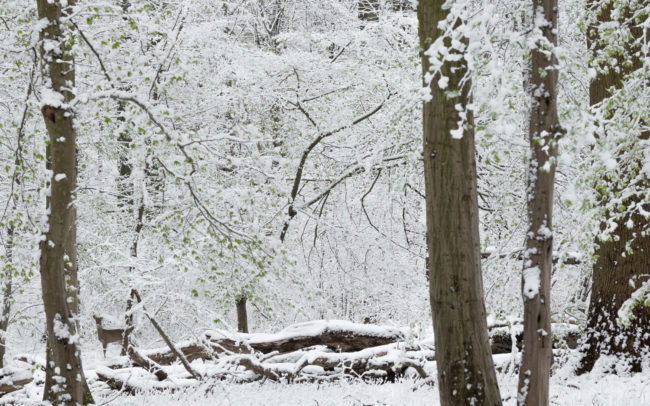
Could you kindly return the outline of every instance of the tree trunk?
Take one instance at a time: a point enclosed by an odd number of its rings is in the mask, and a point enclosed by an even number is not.
[[[4,270],[4,276],[6,279],[4,283],[3,296],[3,303],[2,312],[0,320],[0,369],[4,367],[4,358],[6,351],[6,336],[8,328],[11,309],[12,295],[13,263],[14,226],[10,225],[7,232],[7,240],[5,244],[5,260],[6,264]]]
[[[601,354],[615,354],[628,359],[634,371],[640,371],[642,357],[644,352],[650,350],[650,308],[641,304],[635,309],[634,318],[627,327],[617,324],[618,311],[640,284],[647,280],[650,267],[650,235],[644,232],[648,221],[639,215],[629,215],[616,220],[616,237],[606,241],[596,239],[596,261],[593,266],[593,278],[585,338],[582,357],[576,373],[580,374],[591,371]],[[626,46],[624,54],[615,55],[617,69],[610,69],[605,72],[599,69],[590,84],[590,105],[597,105],[611,96],[610,88],[621,88],[626,75],[640,68],[642,63],[638,56],[639,48],[633,43],[644,37],[643,28],[632,26],[630,30],[632,36]],[[597,12],[597,23],[612,23],[611,3],[589,0],[588,6]],[[598,37],[597,25],[588,29],[587,38],[594,59],[605,47]],[[626,20],[632,16],[631,10],[620,15],[618,23],[626,24]],[[624,203],[625,207],[638,202],[638,198],[629,198]],[[648,139],[648,134],[641,134],[640,139]],[[627,224],[631,220],[633,225],[630,229]],[[632,279],[636,288],[629,284]],[[608,219],[603,219],[604,228]],[[613,190],[617,195],[621,190]]]
[[[527,206],[528,228],[526,235],[522,281],[522,292],[524,307],[524,329],[522,363],[519,374],[518,405],[549,405],[549,380],[552,361],[552,339],[550,321],[550,281],[553,263],[552,250],[553,245],[552,220],[554,181],[559,139],[564,131],[560,126],[557,111],[557,60],[546,44],[557,45],[557,29],[558,7],[557,0],[533,0],[533,24],[542,31],[533,30],[533,35],[542,35],[545,40],[537,39],[531,53],[530,87],[531,103],[529,122],[529,159],[527,195]]]
[[[47,356],[44,400],[57,405],[93,404],[92,396],[87,388],[78,345],[77,323],[76,318],[78,314],[76,252],[76,214],[74,206],[74,194],[77,176],[75,143],[76,136],[73,124],[74,113],[68,104],[74,97],[67,89],[74,87],[75,74],[73,58],[67,41],[62,19],[68,12],[59,1],[37,0],[39,18],[47,22],[40,31],[42,70],[47,86],[42,95],[42,113],[49,136],[47,152],[47,163],[52,172],[50,183],[51,192],[47,202],[48,208],[48,227],[40,246],[40,267],[43,299],[47,324]],[[73,1],[67,0],[68,6],[73,6]]]
[[[118,114],[117,121],[124,126],[118,137],[118,165],[119,177],[117,182],[118,190],[118,205],[125,207],[128,211],[132,207],[133,203],[134,186],[131,178],[133,166],[129,158],[130,147],[132,140],[127,127],[126,120],[126,103],[120,101],[117,108]]]
[[[247,300],[247,296],[240,296],[236,301],[237,314],[238,326],[238,331],[244,333],[249,333],[248,327],[247,310],[246,306]]]
[[[132,291],[127,300],[127,304],[125,312],[125,327],[122,339],[122,343],[121,355],[127,355],[130,347],[132,346],[130,336],[134,329],[134,324],[132,308],[134,303],[135,297]]]
[[[471,404],[490,405],[502,405],[488,339],[481,270],[474,132],[472,112],[468,110],[470,83],[464,58],[457,61],[445,61],[441,69],[426,86],[431,88],[432,100],[423,104],[423,147],[427,216],[427,234],[430,270],[430,295],[433,318],[441,402],[442,406]],[[426,51],[434,41],[445,33],[438,28],[438,23],[448,18],[449,8],[443,7],[445,0],[420,0],[418,6],[419,34],[422,51]],[[452,137],[451,132],[457,130],[460,117],[455,105],[460,105],[466,115],[460,138]],[[430,60],[422,53],[423,76],[430,72]],[[441,75],[449,79],[447,84],[452,93],[440,87]],[[444,45],[449,47],[451,41],[447,38]]]

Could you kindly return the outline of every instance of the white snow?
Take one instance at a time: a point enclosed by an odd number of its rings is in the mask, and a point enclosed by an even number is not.
[[[539,267],[535,266],[524,269],[523,274],[523,293],[528,299],[532,299],[539,294],[540,284],[540,271]]]
[[[205,333],[208,338],[231,338],[237,341],[241,341],[251,343],[269,342],[293,339],[299,337],[321,335],[326,332],[349,331],[376,337],[387,337],[404,336],[404,331],[398,328],[389,326],[379,326],[368,324],[361,324],[343,320],[316,320],[292,325],[274,334],[261,333],[251,334],[234,334],[221,330],[212,330]]]
[[[44,87],[42,91],[41,102],[41,107],[48,106],[57,108],[63,106],[64,100],[64,95],[48,87]],[[46,45],[53,41],[46,41]]]

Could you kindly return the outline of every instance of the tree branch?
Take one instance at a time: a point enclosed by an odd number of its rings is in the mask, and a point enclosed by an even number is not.
[[[319,135],[313,140],[303,152],[297,169],[290,197],[290,202],[288,210],[288,218],[285,222],[279,239],[284,242],[290,221],[297,213],[294,205],[301,182],[305,164],[310,153],[322,140],[346,129],[354,126],[368,119],[380,111],[393,94],[389,93],[385,100],[372,110],[352,121],[351,123],[326,132]],[[296,105],[298,108],[315,127],[318,128],[316,123],[298,102]],[[335,186],[346,178],[351,176],[355,173],[352,173],[335,182]],[[306,207],[321,199],[318,199],[302,207]]]
[[[195,371],[190,365],[184,354],[177,349],[176,348],[157,322],[146,310],[143,304],[139,293],[137,290],[133,289],[131,293],[136,299],[138,303],[142,305],[143,312],[148,319],[163,339],[171,351],[177,356],[181,363],[190,375],[196,379],[201,381],[202,376]]]

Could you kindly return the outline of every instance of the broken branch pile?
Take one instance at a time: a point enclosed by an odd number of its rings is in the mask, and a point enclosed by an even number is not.
[[[425,363],[436,360],[432,343],[407,344],[405,334],[397,328],[353,323],[345,321],[312,321],[291,326],[275,334],[256,334],[230,333],[218,330],[206,332],[200,344],[188,342],[175,345],[153,350],[130,350],[129,356],[132,367],[123,364],[97,370],[98,378],[112,388],[129,393],[152,389],[173,390],[201,381],[230,379],[236,382],[249,382],[259,380],[294,382],[352,379],[393,381],[409,373],[431,383],[429,368],[425,368]],[[494,354],[512,353],[512,340],[521,341],[521,325],[492,325],[490,335]],[[554,325],[554,346],[563,345],[574,349],[578,334],[576,326]],[[192,364],[190,369],[180,365],[176,354],[182,354],[187,362]]]
[[[427,379],[428,375],[424,368],[424,362],[433,359],[433,348],[404,344],[405,336],[400,330],[390,327],[359,324],[343,321],[316,321],[294,325],[276,334],[231,334],[221,331],[206,332],[202,344],[188,343],[175,346],[188,362],[203,360],[202,364],[194,362],[192,366],[202,378],[222,379],[229,378],[242,382],[264,379],[292,382],[341,379],[377,379],[391,381],[406,374],[409,369],[422,379]],[[111,388],[131,393],[145,389],[141,383],[146,374],[138,371],[136,380],[131,369],[120,366],[112,370],[105,367],[97,372],[98,379],[108,384]],[[167,373],[179,367],[172,365],[179,358],[169,349],[132,352],[138,356],[130,356],[132,364],[140,369],[154,372],[152,365],[165,366]],[[167,382],[157,382],[149,376],[147,388],[169,389]],[[186,373],[181,379],[196,378]],[[166,377],[157,374],[159,381],[163,381]],[[178,383],[177,375],[173,380]]]

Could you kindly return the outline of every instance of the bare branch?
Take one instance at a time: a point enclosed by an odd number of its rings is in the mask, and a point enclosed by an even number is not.
[[[114,88],[113,81],[106,68],[101,57],[94,47],[90,41],[76,23],[72,22],[73,25],[79,33],[82,38],[86,43],[99,62],[101,69],[109,83],[112,88]]]
[[[174,24],[174,29],[178,24],[178,29],[174,38],[175,41],[172,44],[165,58],[161,61],[157,70],[151,86],[149,92],[149,98],[151,98],[154,90],[155,86],[158,82],[160,75],[163,71],[165,65],[170,58],[173,53],[178,42],[178,38],[182,30],[185,17],[185,9],[182,9],[179,13]]]
[[[36,50],[32,47],[33,55],[33,61],[32,68],[30,72],[29,81],[26,94],[24,101],[24,106],[20,124],[17,136],[17,145],[14,154],[15,154],[14,161],[14,171],[13,171],[9,194],[0,221],[5,219],[10,202],[13,200],[15,208],[16,205],[16,200],[14,196],[14,186],[20,182],[18,178],[19,175],[18,168],[23,166],[22,151],[22,142],[24,135],[24,130],[27,118],[29,107],[28,102],[33,92],[33,81],[38,59],[36,55]]]
[[[157,322],[146,310],[142,302],[140,295],[137,290],[133,289],[131,293],[133,297],[135,297],[138,303],[141,304],[143,312],[160,335],[163,339],[171,351],[176,355],[190,375],[196,379],[201,381],[202,376],[195,371],[190,365],[183,353],[178,350],[173,344],[169,338]]]
[[[380,111],[393,94],[389,93],[385,100],[372,110],[354,120],[349,124],[337,128],[321,134],[316,137],[303,152],[295,176],[290,198],[290,204],[288,210],[288,214],[289,218],[285,221],[280,237],[281,241],[284,242],[290,221],[297,213],[294,207],[294,203],[300,187],[305,164],[310,153],[322,140],[346,129],[354,126],[368,119]],[[314,126],[318,128],[314,121],[305,110],[301,108],[299,101],[297,106]],[[354,173],[345,176],[345,178],[352,176]],[[340,183],[343,179],[339,179],[336,184]],[[314,201],[309,204],[313,204]]]
[[[371,185],[369,189],[364,194],[361,198],[361,203],[362,209],[367,219],[369,224],[377,231],[379,231],[377,227],[373,224],[366,210],[364,201],[367,196],[371,193],[374,188],[374,187],[381,175],[381,169],[379,169],[377,175]]]

